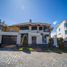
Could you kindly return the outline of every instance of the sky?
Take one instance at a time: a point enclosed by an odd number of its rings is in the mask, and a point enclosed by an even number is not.
[[[28,19],[32,19],[32,22],[36,22],[34,23],[38,22],[47,23],[52,24],[50,25],[54,28],[53,32],[55,32],[57,24],[59,24],[61,21],[66,20],[67,20],[67,0],[0,0],[0,20],[1,18],[3,22],[4,20],[6,24],[10,25],[26,22],[30,20]]]

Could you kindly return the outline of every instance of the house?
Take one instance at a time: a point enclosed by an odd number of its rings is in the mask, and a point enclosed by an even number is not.
[[[56,29],[57,33],[57,38],[63,38],[65,42],[66,40],[67,42],[67,20],[64,20],[64,21],[60,23],[57,27],[57,31]]]
[[[64,42],[64,44],[66,44],[67,46],[67,20],[65,20],[58,25],[56,30],[57,34],[57,38],[63,38]]]
[[[39,23],[35,22],[35,23],[31,21],[33,20],[29,20],[29,22],[22,23],[9,26],[5,25],[7,26],[2,26],[3,29],[1,29],[0,34],[0,44],[17,44],[19,46],[34,46],[38,45],[47,46],[49,41],[50,34],[52,29],[51,25],[46,23],[41,23],[37,22]]]

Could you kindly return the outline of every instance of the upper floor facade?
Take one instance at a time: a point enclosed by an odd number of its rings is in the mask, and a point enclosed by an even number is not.
[[[2,29],[3,27],[2,31],[7,32],[16,32],[25,33],[34,32],[32,33],[37,32],[41,33],[39,32],[44,33],[50,33],[52,29],[51,25],[46,23],[41,23],[37,22],[39,23],[34,23],[30,21],[28,22],[22,23],[9,26],[3,26]]]

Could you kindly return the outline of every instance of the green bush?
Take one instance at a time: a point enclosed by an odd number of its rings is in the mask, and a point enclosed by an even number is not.
[[[19,48],[19,51],[23,51],[23,48]]]

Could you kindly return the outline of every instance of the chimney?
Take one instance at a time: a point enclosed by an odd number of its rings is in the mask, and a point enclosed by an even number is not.
[[[5,24],[5,21],[3,21],[2,24]]]
[[[29,22],[32,23],[32,20],[30,18]]]
[[[0,18],[0,22],[1,24],[1,20]]]

